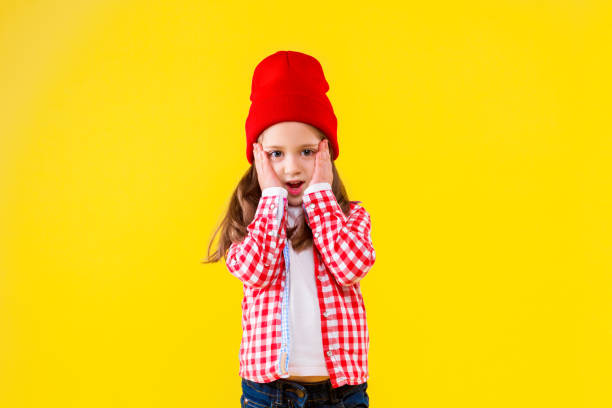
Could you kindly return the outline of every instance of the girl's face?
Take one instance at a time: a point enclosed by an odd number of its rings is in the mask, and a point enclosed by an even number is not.
[[[261,144],[276,174],[283,185],[288,191],[288,204],[294,206],[301,206],[303,193],[313,176],[315,164],[315,158],[319,143],[323,138],[316,128],[308,124],[294,121],[278,122],[262,132],[257,141]],[[298,181],[303,182],[297,190],[290,187],[287,182]]]

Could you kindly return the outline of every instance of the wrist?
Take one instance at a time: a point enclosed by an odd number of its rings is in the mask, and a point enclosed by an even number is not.
[[[307,188],[312,186],[321,184],[326,183],[330,185],[330,187],[332,183],[331,181],[323,180],[313,181],[315,180],[311,181],[307,187]]]
[[[304,191],[304,195],[307,195],[313,192],[325,190],[332,190],[331,183],[327,182],[318,182],[316,183],[311,183]]]
[[[278,186],[271,186],[263,189],[262,192],[261,196],[263,197],[273,195],[280,195],[284,197],[288,197],[288,191],[284,187]]]

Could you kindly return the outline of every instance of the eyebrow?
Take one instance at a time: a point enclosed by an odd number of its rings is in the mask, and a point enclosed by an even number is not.
[[[315,147],[319,146],[316,144],[304,144],[300,146],[299,147],[299,148],[308,147]],[[264,146],[267,148],[283,149],[283,146]]]

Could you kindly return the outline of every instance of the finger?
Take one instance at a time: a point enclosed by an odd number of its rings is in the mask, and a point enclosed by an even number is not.
[[[258,151],[259,161],[260,167],[262,174],[266,172],[267,171],[266,156],[267,155],[265,151],[263,149],[261,145],[259,146],[258,147]]]
[[[280,183],[280,180],[273,167],[270,158],[266,155],[268,154],[264,153],[265,159],[265,169],[266,173],[270,175],[270,176],[276,183]]]
[[[260,156],[262,163],[263,167],[267,168],[269,164],[269,159],[268,154],[262,147],[260,151],[261,156]]]
[[[321,141],[320,148],[321,158],[323,158],[325,157],[326,149],[327,151],[326,139],[324,139]]]
[[[261,148],[260,153],[260,158],[262,166],[262,169],[267,172],[273,171],[272,166],[269,159],[268,153],[265,151],[260,147]]]
[[[253,149],[254,154],[256,169],[259,175],[260,173],[261,175],[261,160],[258,145],[257,147],[257,143],[255,143],[254,146],[254,151]]]

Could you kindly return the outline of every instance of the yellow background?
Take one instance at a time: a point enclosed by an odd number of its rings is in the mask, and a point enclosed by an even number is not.
[[[501,1],[439,2],[289,2],[250,2],[50,1],[2,2],[0,17],[0,407],[239,407],[240,379],[238,375],[242,286],[221,264],[201,265],[211,234],[225,211],[229,197],[247,166],[244,131],[253,69],[262,58],[278,50],[298,50],[320,60],[331,88],[328,94],[337,115],[340,155],[336,163],[351,199],[361,200],[371,214],[377,262],[362,284],[371,336],[369,394],[372,407],[608,407],[612,405],[612,129],[610,125],[612,6],[606,1]]]

